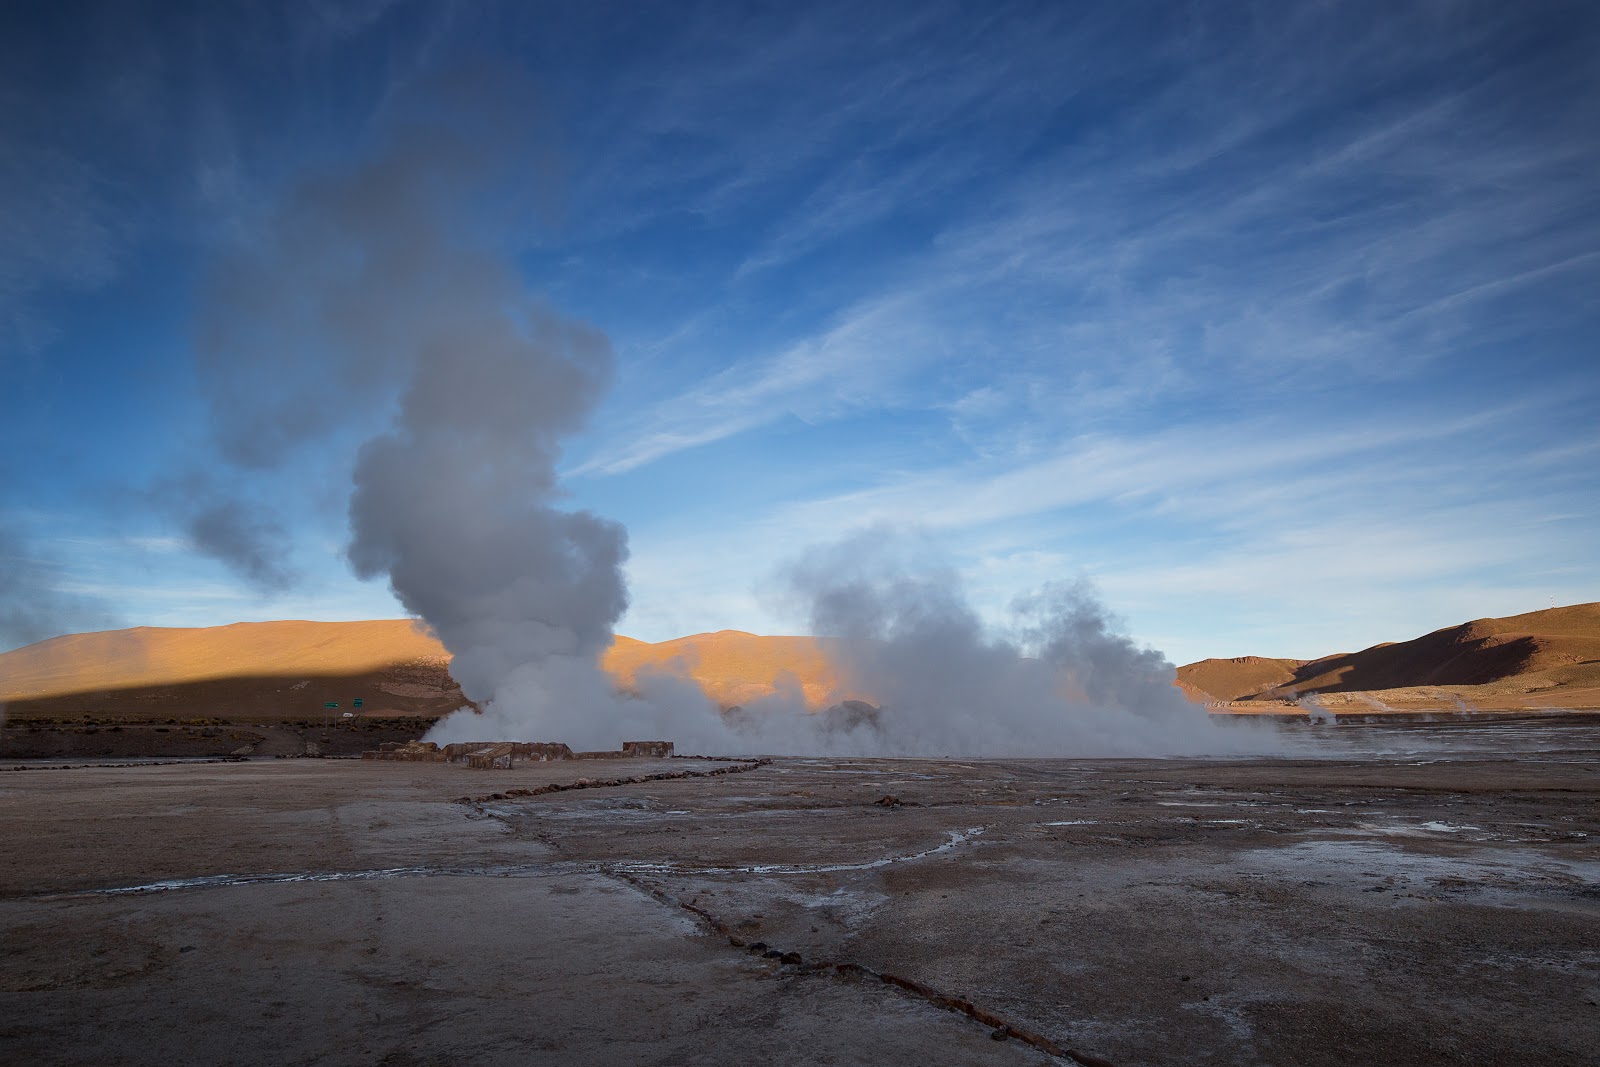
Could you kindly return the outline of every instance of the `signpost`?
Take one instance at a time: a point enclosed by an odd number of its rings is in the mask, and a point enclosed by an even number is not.
[[[340,709],[340,703],[335,701],[328,701],[323,704],[324,711],[322,722],[325,731],[329,728],[336,717],[332,713]],[[356,697],[351,702],[351,706],[356,709],[361,709],[364,705],[364,698]],[[352,718],[357,717],[352,713],[347,712],[337,718]]]

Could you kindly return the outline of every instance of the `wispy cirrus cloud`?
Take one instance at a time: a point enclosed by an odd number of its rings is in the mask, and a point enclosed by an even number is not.
[[[1593,313],[1595,196],[1586,177],[1599,157],[1591,139],[1563,136],[1581,126],[1581,113],[1550,117],[1535,103],[1543,93],[1586,88],[1579,111],[1595,108],[1582,73],[1539,74],[1530,56],[1475,71],[1485,40],[1517,29],[1493,19],[1463,27],[1418,10],[1379,28],[1334,24],[1327,12],[1284,16],[1239,39],[1211,30],[1221,48],[1186,52],[1183,35],[1145,59],[1146,74],[1164,88],[1079,117],[1086,136],[1035,151],[1008,175],[989,174],[983,197],[961,197],[922,247],[885,246],[872,295],[855,302],[872,310],[873,334],[861,337],[853,361],[830,361],[839,333],[854,334],[855,311],[838,312],[767,356],[724,347],[721,358],[741,384],[731,387],[722,372],[661,398],[650,405],[634,443],[614,442],[581,470],[618,472],[767,424],[797,409],[829,410],[828,394],[861,379],[886,404],[951,405],[990,376],[1010,374],[1073,416],[1223,391],[1240,400],[1312,392],[1331,374],[1380,381],[1415,375],[1467,345]],[[787,228],[719,284],[737,294],[755,272],[810,255],[822,243],[872,242],[899,189],[915,187],[926,159],[913,156],[877,188],[861,181],[856,160],[818,179]],[[1062,100],[1101,99],[1118,72],[1089,63]],[[1326,62],[1301,64],[1293,40],[1317,42]],[[1462,72],[1419,85],[1415,69],[1446,70]],[[1393,91],[1374,96],[1370,84],[1387,80]],[[857,205],[864,186],[873,190],[870,209]]]
[[[717,442],[792,414],[822,421],[840,412],[884,405],[911,368],[934,359],[942,351],[937,334],[919,327],[915,317],[904,309],[916,297],[900,292],[881,301],[850,308],[827,332],[800,342],[770,358],[734,362],[703,383],[660,402],[632,418],[642,428],[616,445],[608,445],[570,471],[572,476],[624,473],[681,450]]]
[[[782,555],[868,523],[914,524],[943,538],[986,604],[1046,576],[1096,575],[1146,634],[1193,648],[1201,630],[1243,650],[1318,650],[1370,602],[1400,621],[1565,585],[1570,600],[1600,593],[1574,532],[1597,504],[1589,430],[1600,249],[1600,69],[1591,61],[1600,21],[1587,4],[1557,0],[1537,11],[1459,4],[1225,5],[813,4],[765,9],[636,5],[627,12],[485,3],[439,7],[347,0],[328,5],[193,14],[183,35],[155,34],[135,16],[97,18],[104,92],[33,127],[0,119],[0,143],[46,152],[25,219],[0,204],[0,234],[15,229],[10,274],[0,249],[0,316],[115,283],[128,263],[155,277],[139,243],[154,231],[178,245],[248,240],[263,199],[309,160],[344,152],[418,74],[452,51],[508,58],[539,72],[571,191],[558,223],[506,217],[491,224],[536,288],[614,335],[619,388],[568,459],[575,503],[627,520],[633,535],[636,621],[643,636],[778,620],[752,590]],[[277,513],[315,580],[279,607],[367,602],[335,578],[343,459],[322,454],[287,479]],[[179,553],[59,544],[53,578],[176,618],[181,606],[114,572],[154,568],[175,590],[201,588],[148,556],[210,566]],[[100,344],[51,403],[126,388],[120,347]],[[105,484],[147,484],[171,471],[89,431]],[[141,351],[181,353],[188,340],[125,328],[128,300],[100,320],[100,337],[137,338]],[[245,595],[193,598],[199,613],[268,611]],[[382,397],[318,415],[343,426],[382,416]],[[181,411],[147,433],[186,455]],[[96,315],[34,316],[35,338]],[[1325,598],[1324,620],[1299,620],[1295,596]]]
[[[1393,638],[1483,614],[1527,610],[1549,599],[1582,599],[1572,583],[1592,581],[1583,512],[1562,511],[1563,502],[1600,497],[1600,476],[1589,474],[1574,486],[1569,458],[1520,452],[1541,412],[1559,411],[1563,402],[1548,396],[1487,410],[1420,414],[1403,422],[1367,414],[1332,430],[1274,415],[1111,438],[1091,437],[1071,442],[1052,456],[1015,463],[992,459],[924,472],[886,472],[879,485],[787,505],[678,538],[637,538],[634,580],[642,603],[673,606],[665,616],[641,613],[631,619],[642,636],[677,622],[696,585],[744,586],[737,610],[775,630],[794,626],[761,597],[771,559],[847,532],[879,528],[922,528],[956,560],[984,608],[996,612],[1016,594],[1055,579],[1092,576],[1145,636],[1181,660],[1225,654],[1313,655],[1348,644],[1348,634],[1382,624]]]

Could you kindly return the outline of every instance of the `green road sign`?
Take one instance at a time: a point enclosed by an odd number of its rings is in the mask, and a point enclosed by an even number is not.
[[[325,709],[337,709],[340,705],[336,702],[328,702],[324,704]]]
[[[355,708],[363,708],[363,698],[354,698],[351,705]]]

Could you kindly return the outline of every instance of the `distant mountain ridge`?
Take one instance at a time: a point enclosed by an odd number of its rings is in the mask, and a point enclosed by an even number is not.
[[[140,628],[69,635],[0,654],[0,700],[20,714],[122,714],[140,717],[191,714],[260,716],[315,713],[325,701],[342,704],[361,694],[367,713],[439,714],[460,706],[464,699],[448,672],[449,655],[435,638],[409,619],[333,623],[282,621],[199,628]],[[1600,602],[1467,622],[1406,641],[1304,661],[1249,656],[1204,660],[1177,668],[1176,684],[1193,700],[1261,711],[1305,698],[1360,709],[1447,707],[1458,701],[1497,707],[1600,707]],[[692,677],[718,704],[739,705],[781,689],[797,692],[811,708],[825,706],[845,695],[822,640],[803,636],[764,636],[728,630],[651,643],[620,636],[601,662],[622,688],[635,688],[649,669],[676,672]]]
[[[324,702],[339,702],[343,711],[360,694],[366,713],[439,714],[461,706],[465,700],[448,671],[450,655],[435,637],[410,619],[349,622],[272,621],[203,628],[146,627],[68,635],[0,654],[0,701],[18,711],[42,714],[225,715],[233,707],[250,716],[317,713]],[[738,631],[720,631],[651,644],[620,635],[601,661],[622,688],[635,688],[650,669],[687,674],[720,704],[733,705],[791,687],[812,707],[829,703],[838,681],[817,639],[800,636],[759,636]]]
[[[1355,653],[1339,653],[1307,661],[1250,657],[1204,660],[1178,668],[1178,684],[1193,696],[1210,702],[1289,701],[1314,697],[1325,703],[1350,704],[1353,694],[1365,694],[1364,705],[1449,702],[1456,697],[1468,703],[1510,707],[1531,706],[1574,707],[1600,705],[1600,602],[1540,610],[1504,618],[1486,618],[1444,628],[1408,641],[1382,643]]]
[[[195,628],[146,627],[66,635],[0,654],[0,700],[12,701],[94,690],[109,690],[188,683],[245,676],[313,677],[323,675],[361,675],[401,665],[446,667],[451,657],[438,640],[410,620],[376,620],[352,622],[314,622],[287,620]]]

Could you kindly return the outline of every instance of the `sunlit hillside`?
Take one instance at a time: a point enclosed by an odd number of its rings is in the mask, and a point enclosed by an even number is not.
[[[760,636],[739,631],[725,630],[714,633],[700,634],[652,644],[620,636],[601,662],[625,686],[633,686],[639,671],[649,668],[674,671],[692,676],[712,698],[722,705],[741,704],[773,692],[778,685],[794,683],[812,707],[827,703],[837,687],[836,675],[817,639],[803,636]]]
[[[360,694],[366,712],[439,713],[461,705],[461,694],[448,674],[449,655],[438,641],[415,623],[404,619],[330,623],[294,621],[244,623],[208,628],[138,628],[63,636],[0,655],[0,701],[48,707],[46,711],[148,713],[202,714],[227,716],[231,706],[247,705],[255,712],[308,713],[336,700],[345,709]],[[634,688],[643,669],[681,672],[696,680],[715,701],[730,706],[794,685],[812,707],[827,702],[834,688],[833,675],[817,641],[807,637],[763,637],[731,630],[651,644],[620,636],[601,661],[622,688]]]
[[[1246,657],[1204,660],[1179,668],[1179,682],[1191,693],[1214,701],[1291,700],[1312,696],[1341,705],[1353,699],[1368,706],[1431,703],[1449,706],[1455,697],[1473,705],[1577,707],[1600,705],[1600,602],[1540,610],[1504,618],[1485,618],[1441,629],[1411,640],[1379,644],[1356,653],[1340,653],[1306,661]]]
[[[410,620],[375,620],[354,622],[271,621],[202,628],[145,627],[61,636],[0,655],[0,700],[13,701],[87,691],[128,689],[249,676],[306,678],[327,675],[360,675],[399,665],[444,667],[450,658],[438,641]]]
[[[0,697],[15,713],[242,716],[315,714],[329,701],[348,708],[359,695],[365,714],[440,714],[462,705],[462,695],[448,673],[449,656],[437,640],[409,619],[335,623],[283,621],[201,628],[140,628],[63,636],[0,655]],[[1313,697],[1325,703],[1374,709],[1453,705],[1457,700],[1488,707],[1583,707],[1600,705],[1600,604],[1583,604],[1451,626],[1415,639],[1306,661],[1252,657],[1204,660],[1178,668],[1177,683],[1194,700],[1259,706]],[[620,636],[601,661],[623,689],[637,689],[650,669],[687,675],[721,706],[743,704],[782,689],[793,691],[811,707],[822,707],[844,695],[819,639],[801,636],[762,636],[726,629],[652,644]]]

